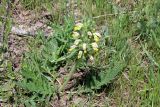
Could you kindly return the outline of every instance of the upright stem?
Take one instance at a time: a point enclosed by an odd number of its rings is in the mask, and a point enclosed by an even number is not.
[[[10,9],[11,5],[10,0],[3,0],[2,2],[2,6],[3,6],[5,7],[1,7],[5,9],[5,12],[3,13],[4,17],[3,15],[4,19],[3,17],[3,22],[0,33],[0,71],[3,71],[6,67],[6,61],[8,60],[5,60],[9,58],[8,57],[6,58],[7,55],[6,55],[8,47],[8,38],[10,25],[8,24],[10,20]]]
[[[76,69],[76,64],[77,66],[76,62],[75,62],[71,69],[71,70],[67,76],[67,78],[63,85],[61,86],[59,92],[63,91],[65,87],[74,73],[74,72]]]
[[[9,17],[10,9],[11,3],[10,5],[10,0],[7,0],[6,3],[6,6],[5,6],[6,10],[5,13],[6,11],[3,21],[3,23],[1,31],[1,36],[0,41],[2,44],[1,43],[3,51],[6,50],[7,46],[7,40],[8,34],[6,33],[7,31],[6,32],[7,26],[7,22]],[[2,4],[4,5],[5,5],[5,4]]]

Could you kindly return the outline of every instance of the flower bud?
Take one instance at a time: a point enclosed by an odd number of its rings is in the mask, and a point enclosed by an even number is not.
[[[81,51],[80,50],[78,54],[78,58],[79,60],[82,56],[83,52]]]
[[[79,37],[79,33],[77,32],[73,32],[72,36],[75,40],[76,39]]]
[[[90,61],[94,61],[94,57],[92,56],[89,57]]]
[[[69,50],[69,52],[70,52],[77,47],[76,45],[72,45]]]
[[[94,36],[94,40],[95,42],[99,42],[99,37],[95,35]]]
[[[74,28],[74,31],[80,30],[83,26],[83,24],[81,23],[77,23]]]
[[[95,42],[91,44],[94,51],[98,51],[98,46],[96,42]]]
[[[89,30],[87,33],[88,36],[92,36],[92,34]]]
[[[78,39],[74,41],[74,45],[78,45],[81,40],[79,39]]]
[[[84,52],[84,53],[88,52],[86,51],[87,47],[87,44],[85,43],[83,43],[83,47],[82,45]]]
[[[88,31],[90,32],[87,32],[87,34],[89,37],[90,39],[92,36],[92,32]]]
[[[97,37],[101,38],[101,34],[97,32],[93,33],[94,36],[99,36]]]

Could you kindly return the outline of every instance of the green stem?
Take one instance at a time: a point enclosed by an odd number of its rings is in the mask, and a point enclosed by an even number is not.
[[[74,72],[76,69],[76,62],[75,62],[71,69],[71,70],[67,76],[67,78],[63,85],[61,86],[59,92],[63,91],[65,87],[74,73]]]

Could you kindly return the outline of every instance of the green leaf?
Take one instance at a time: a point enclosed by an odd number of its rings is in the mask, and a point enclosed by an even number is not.
[[[126,65],[124,61],[118,61],[120,62],[116,62],[113,67],[110,67],[104,71],[96,71],[92,73],[86,77],[85,85],[83,87],[85,88],[81,89],[80,93],[81,92],[90,92],[97,89],[101,89],[102,86],[107,85],[113,80],[114,80],[119,73],[123,71],[123,70]]]

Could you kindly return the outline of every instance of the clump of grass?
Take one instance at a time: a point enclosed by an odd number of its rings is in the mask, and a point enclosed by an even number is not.
[[[114,20],[113,30],[113,34],[119,35],[118,39],[119,41],[122,36],[126,38],[130,44],[131,52],[131,59],[128,64],[127,71],[123,73],[123,74],[116,83],[114,91],[109,95],[110,97],[115,99],[114,102],[118,104],[116,105],[127,106],[159,106],[159,102],[160,100],[157,93],[159,92],[159,87],[157,82],[159,79],[159,64],[160,64],[158,60],[160,56],[159,57],[158,45],[160,41],[158,36],[159,34],[157,29],[159,29],[159,21],[158,17],[159,11],[158,13],[159,7],[158,8],[156,4],[159,2],[155,1],[149,0],[145,2],[143,1],[139,1],[139,3],[135,6],[134,10],[130,11],[130,13],[124,12],[127,14],[119,14]],[[115,43],[117,42],[116,40]]]
[[[33,10],[37,12],[35,13],[41,13],[42,11],[46,11],[44,12],[49,13],[47,17],[50,21],[56,23],[60,23],[62,24],[65,18],[65,16],[69,16],[70,14],[68,13],[67,15],[67,4],[66,0],[42,0],[44,1],[38,0],[21,0],[20,3],[26,8],[24,9]]]
[[[26,8],[31,9],[41,9],[45,7],[46,5],[50,5],[51,2],[52,4],[51,0],[42,0],[44,1],[40,0],[22,0],[20,1]]]

